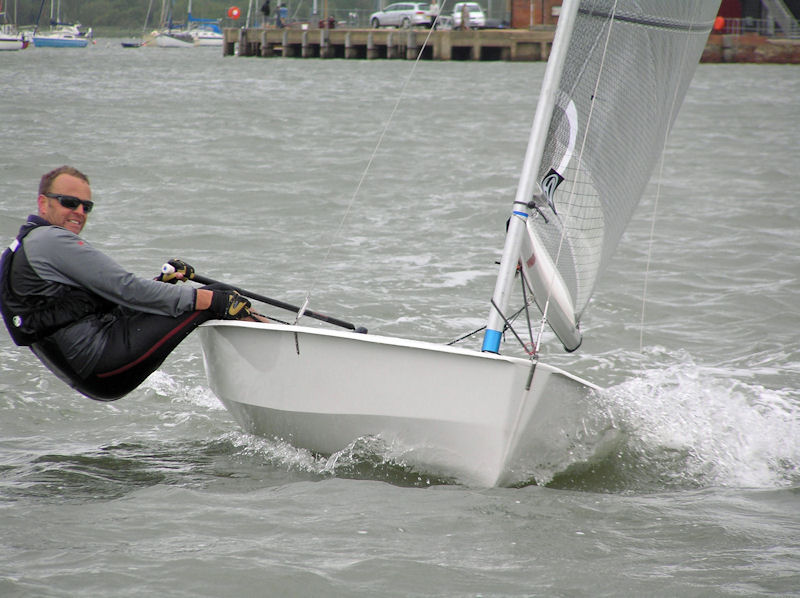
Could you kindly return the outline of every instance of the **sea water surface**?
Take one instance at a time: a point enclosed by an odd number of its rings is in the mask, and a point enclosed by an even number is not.
[[[363,441],[327,459],[281,442],[245,435],[208,389],[198,340],[191,337],[137,390],[117,403],[95,403],[70,390],[0,330],[0,596],[795,596],[800,594],[800,221],[797,174],[800,149],[800,69],[796,66],[700,65],[651,185],[585,315],[582,350],[567,356],[548,341],[542,357],[604,387],[596,407],[621,433],[619,444],[601,461],[578,464],[522,488],[476,489],[404,467]],[[371,332],[447,342],[483,325],[544,64],[317,60],[224,58],[215,50],[122,49],[117,39],[82,50],[34,49],[0,55],[0,234],[9,241],[34,205],[40,174],[67,162],[89,174],[97,203],[83,236],[139,275],[154,276],[165,259],[180,256],[206,275],[299,305],[310,291],[312,308],[366,326]]]

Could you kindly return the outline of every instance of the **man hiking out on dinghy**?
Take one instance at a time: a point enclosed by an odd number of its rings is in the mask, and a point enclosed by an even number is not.
[[[251,319],[250,302],[237,292],[219,283],[198,288],[173,283],[192,278],[195,269],[178,259],[168,262],[176,271],[151,280],[135,276],[79,236],[94,206],[88,177],[71,166],[62,166],[42,176],[37,201],[38,213],[30,216],[0,260],[0,310],[12,339],[17,345],[26,346],[56,375],[78,391],[95,400],[107,401],[119,399],[137,387],[191,331],[208,319]]]

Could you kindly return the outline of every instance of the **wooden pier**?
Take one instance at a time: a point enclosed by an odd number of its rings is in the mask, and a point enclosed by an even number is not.
[[[393,59],[452,60],[547,61],[553,39],[554,29],[535,30],[504,29],[500,30],[461,30],[431,31],[424,29],[329,29],[263,28],[239,29],[229,28],[224,30],[223,55],[235,55],[244,56],[361,59]]]
[[[528,30],[520,29],[504,29],[431,31],[424,29],[342,29],[256,28],[246,29],[226,28],[224,32],[223,54],[244,56],[367,59],[416,59],[421,51],[420,60],[458,60],[545,61],[549,57],[554,34],[554,28]],[[752,34],[734,35],[711,34],[700,62],[791,63],[800,65],[800,40],[764,37]]]

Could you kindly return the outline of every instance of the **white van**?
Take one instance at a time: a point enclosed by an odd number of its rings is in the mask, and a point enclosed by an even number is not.
[[[478,3],[474,2],[460,2],[455,4],[452,15],[453,21],[453,28],[458,30],[461,26],[462,18],[462,13],[465,8],[469,16],[468,21],[469,28],[482,28],[486,26],[486,14]]]

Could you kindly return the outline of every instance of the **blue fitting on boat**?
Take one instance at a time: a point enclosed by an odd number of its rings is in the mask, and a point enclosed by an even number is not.
[[[485,333],[482,351],[486,352],[499,353],[499,348],[502,336],[502,332],[490,329],[487,329]]]
[[[529,214],[524,212],[514,210],[512,213],[515,215],[525,218],[528,218]]]

